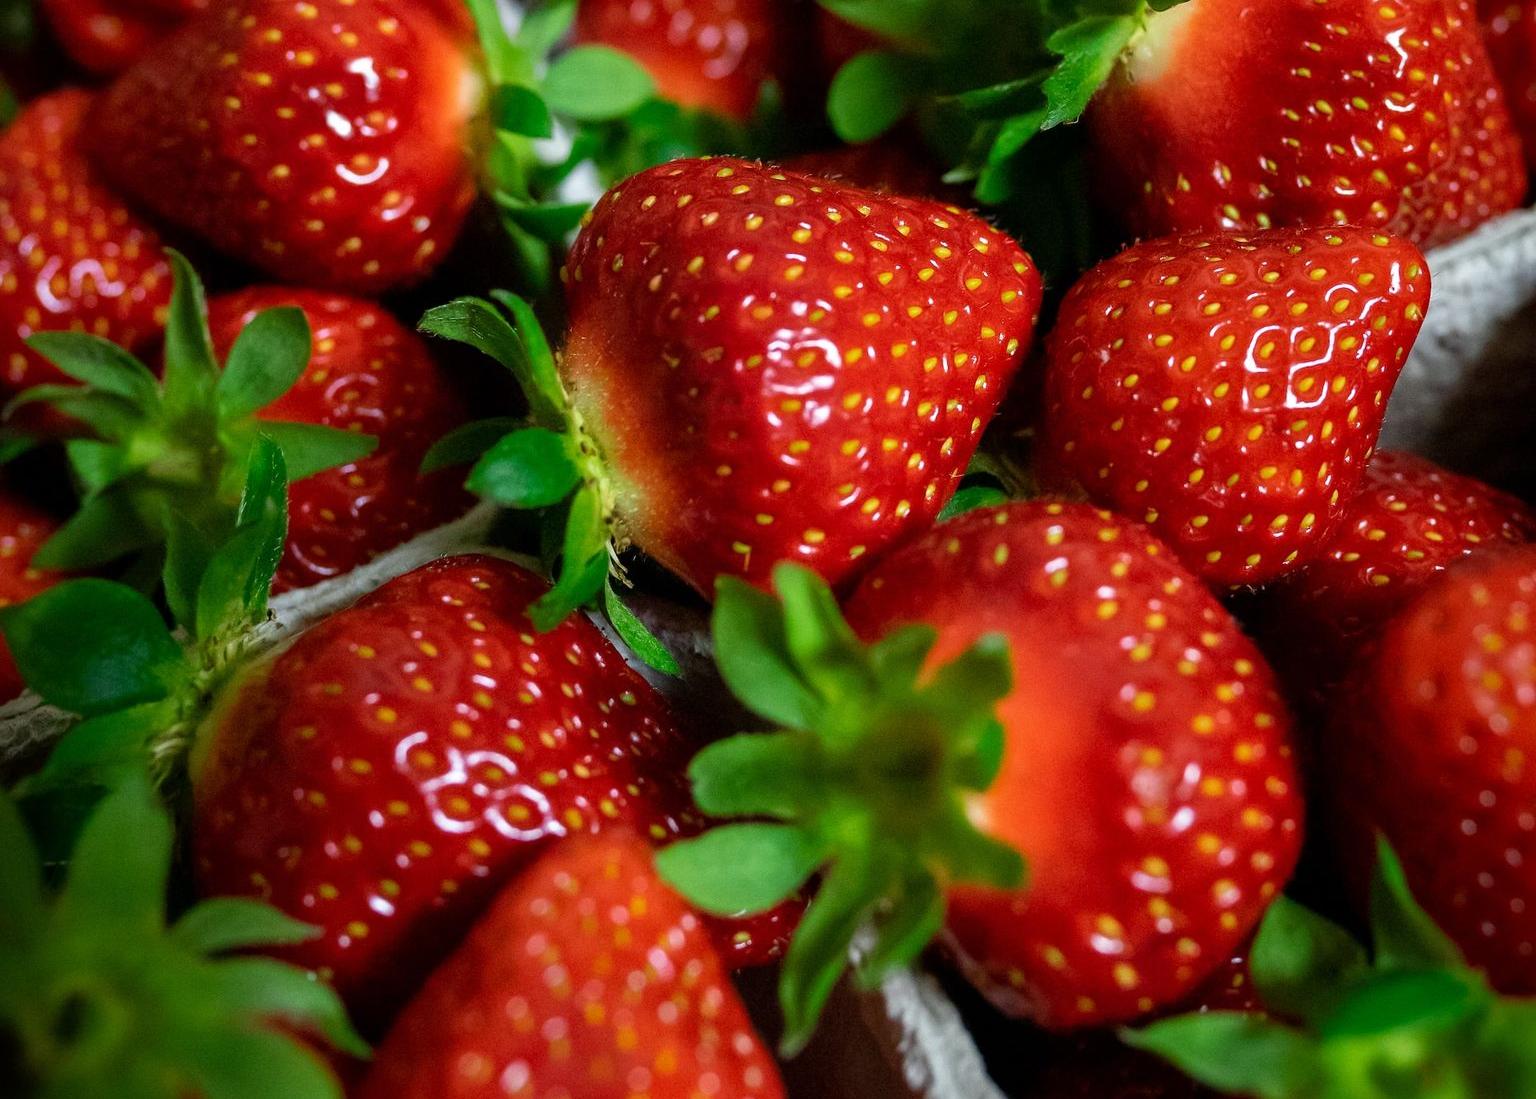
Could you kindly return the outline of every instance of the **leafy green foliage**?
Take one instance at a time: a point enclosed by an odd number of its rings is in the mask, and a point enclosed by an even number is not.
[[[1482,974],[1467,968],[1458,950],[1413,900],[1397,858],[1383,841],[1372,887],[1373,948],[1370,952],[1334,923],[1282,897],[1269,909],[1253,947],[1249,965],[1257,989],[1274,1016],[1221,1011],[1170,1018],[1122,1035],[1127,1043],[1165,1058],[1199,1081],[1222,1092],[1266,1099],[1437,1099],[1441,1096],[1490,1099],[1529,1095],[1536,1084],[1536,1051],[1529,1042],[1536,1001],[1499,998]]]
[[[696,755],[689,772],[697,805],[715,817],[752,818],[670,846],[657,859],[663,876],[696,905],[714,912],[762,911],[785,899],[820,869],[824,876],[786,958],[780,989],[788,1052],[803,1046],[847,960],[852,937],[869,921],[877,925],[874,947],[862,964],[861,978],[872,982],[913,959],[942,924],[944,890],[952,883],[971,882],[1013,889],[1023,882],[1024,864],[1017,852],[977,830],[963,811],[965,793],[985,788],[995,775],[1002,737],[994,707],[1011,689],[1012,663],[1002,639],[990,636],[927,676],[923,672],[935,637],[928,627],[907,628],[869,646],[852,634],[826,584],[808,569],[783,563],[773,573],[777,598],[729,578],[719,583],[713,621],[716,657],[728,686],[750,709],[789,728],[779,733],[741,735],[712,744]]]
[[[42,881],[40,859],[14,802],[0,794],[0,1026],[12,1036],[26,1094],[52,1099],[89,1095],[158,1096],[170,1094],[226,1096],[232,1099],[341,1099],[341,1088],[318,1055],[274,1024],[305,1033],[355,1055],[367,1055],[334,992],[299,969],[262,958],[224,956],[231,950],[267,947],[299,941],[314,931],[255,901],[213,900],[194,907],[166,931],[166,890],[172,856],[171,819],[142,779],[127,783],[99,803],[78,837],[66,883],[52,895]]]

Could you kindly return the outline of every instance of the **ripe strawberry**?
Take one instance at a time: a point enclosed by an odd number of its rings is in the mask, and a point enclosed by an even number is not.
[[[656,876],[648,847],[633,837],[574,838],[558,843],[507,886],[468,937],[406,1009],[378,1051],[374,1068],[355,1094],[360,1099],[411,1099],[430,1095],[453,1099],[560,1095],[594,1099],[695,1099],[771,1099],[785,1094],[777,1074],[698,919]]]
[[[1536,152],[1536,4],[1528,0],[1479,0],[1478,8],[1483,27],[1484,40],[1495,72],[1503,88],[1505,100],[1526,152],[1526,162],[1529,167]]]
[[[1536,933],[1528,913],[1536,910],[1536,736],[1536,549],[1522,548],[1475,558],[1434,582],[1384,627],[1336,701],[1335,719],[1323,743],[1322,769],[1332,785],[1342,844],[1358,866],[1369,859],[1374,835],[1380,832],[1400,854],[1409,881],[1425,908],[1498,989],[1521,994],[1536,992]]]
[[[377,291],[425,275],[453,242],[475,193],[468,149],[479,86],[468,55],[454,35],[412,0],[234,0],[155,46],[102,95],[89,120],[88,142],[97,164],[115,186],[156,214],[284,281],[361,292]]]
[[[784,78],[790,43],[785,13],[777,0],[579,0],[575,32],[577,42],[610,46],[634,56],[651,74],[662,97],[688,108],[697,108],[744,120],[752,116],[766,81]]]
[[[39,7],[64,49],[72,59],[85,68],[97,74],[116,74],[134,62],[151,44],[168,34],[191,16],[207,8],[209,0],[40,0]]]
[[[1479,35],[1470,0],[1204,0],[1145,15],[1145,26],[1087,113],[1107,200],[1135,236],[1291,225],[1351,224],[1393,233],[1426,247],[1444,242],[1521,203],[1527,185],[1520,145]]]
[[[1273,580],[1319,555],[1340,527],[1374,446],[1388,396],[1421,325],[1430,290],[1424,259],[1412,245],[1369,230],[1341,228],[1191,235],[1137,245],[1089,272],[1068,294],[1049,342],[1041,462],[1048,479],[1078,481],[1097,502],[1141,518],[1208,582],[1237,586]]]
[[[576,616],[543,637],[529,632],[525,608],[548,588],[535,574],[508,562],[479,556],[441,560],[400,578],[301,636],[292,646],[232,684],[203,728],[192,763],[195,798],[194,851],[199,882],[205,895],[255,895],[324,930],[322,936],[290,952],[291,959],[326,974],[365,1022],[386,1018],[446,951],[503,880],[546,838],[624,823],[658,839],[677,835],[689,808],[678,782],[684,744],[661,700],[589,621]]]
[[[925,528],[948,500],[1029,345],[1040,302],[1041,279],[1018,245],[974,216],[931,202],[886,196],[734,159],[683,160],[642,173],[608,192],[574,245],[565,274],[571,323],[559,369],[571,405],[549,423],[586,449],[577,504],[595,495],[613,529],[707,594],[720,574],[763,583],[776,561],[800,560],[836,583],[905,534]],[[539,394],[547,405],[566,398]]]
[[[264,310],[287,305],[302,307],[310,329],[313,349],[307,370],[287,393],[261,411],[260,419],[318,424],[373,435],[380,441],[372,454],[296,482],[290,489],[288,542],[273,590],[300,588],[349,571],[379,554],[467,511],[473,500],[461,487],[462,472],[447,470],[423,476],[418,469],[432,444],[467,418],[465,406],[421,339],[372,302],[330,293],[263,286],[216,298],[208,306],[214,346],[222,358],[242,329]]]
[[[885,194],[935,198],[959,206],[967,202],[963,189],[945,184],[939,166],[922,150],[920,138],[910,136],[903,139],[889,138],[862,145],[846,145],[798,155],[785,161],[784,168],[798,173],[831,179]]]
[[[24,345],[25,338],[40,330],[83,329],[131,348],[153,338],[162,325],[171,289],[168,264],[157,234],[107,189],[80,149],[80,131],[93,97],[84,91],[66,88],[28,104],[0,138],[0,354],[4,357],[3,394],[12,395],[35,384],[62,380],[62,375]]]
[[[1301,811],[1282,703],[1263,660],[1211,594],[1140,528],[1083,505],[1028,503],[965,513],[888,555],[863,579],[846,604],[850,633],[811,574],[786,565],[774,575],[785,607],[738,584],[724,585],[716,608],[716,650],[727,681],[751,707],[797,731],[735,738],[704,749],[691,765],[696,799],[706,813],[773,817],[790,823],[729,825],[662,852],[663,874],[706,911],[735,899],[723,865],[775,867],[772,885],[797,885],[795,872],[778,879],[783,861],[802,873],[824,861],[830,866],[801,927],[856,929],[884,896],[893,902],[870,972],[912,957],[943,921],[962,968],[1000,1008],[1059,1029],[1129,1019],[1179,1001],[1232,954],[1291,871],[1299,848]],[[792,1041],[803,1036],[842,960],[833,944],[801,937],[790,946],[782,989]],[[1015,848],[1029,863],[1028,886],[1021,889]]]
[[[1305,702],[1310,713],[1321,713],[1356,652],[1382,624],[1443,571],[1468,555],[1531,540],[1536,534],[1536,515],[1523,503],[1476,480],[1452,473],[1422,458],[1404,453],[1382,452],[1371,459],[1360,492],[1345,510],[1339,531],[1322,554],[1306,568],[1260,593],[1257,614],[1273,661],[1284,674],[1296,703]]]
[[[35,568],[31,564],[32,557],[58,526],[53,518],[12,493],[0,491],[0,607],[8,607],[29,599],[58,582],[58,575]],[[0,703],[9,702],[20,694],[25,686],[7,645],[0,639]]]

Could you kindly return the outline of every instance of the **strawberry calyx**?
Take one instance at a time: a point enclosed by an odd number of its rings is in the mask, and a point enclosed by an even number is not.
[[[197,542],[204,555],[234,532],[254,447],[263,436],[280,446],[287,474],[294,480],[367,456],[378,443],[372,436],[313,424],[258,420],[257,414],[288,391],[310,363],[310,337],[303,311],[289,306],[261,312],[240,332],[221,371],[213,352],[202,285],[184,257],[171,252],[175,282],[166,329],[162,379],[134,356],[106,339],[82,332],[40,332],[27,344],[82,385],[44,384],[22,392],[6,412],[45,403],[80,425],[80,435],[65,441],[65,453],[82,497],[78,512],[40,549],[35,561],[39,567],[78,571],[96,568],[136,552],[154,553],[173,542]]]
[[[1412,898],[1400,861],[1383,839],[1371,891],[1370,950],[1330,920],[1284,897],[1268,911],[1250,954],[1251,978],[1269,1014],[1218,1011],[1173,1017],[1121,1035],[1128,1044],[1164,1057],[1196,1080],[1225,1093],[1267,1099],[1414,1099],[1478,1099],[1532,1094],[1536,1086],[1536,1054],[1529,1042],[1536,1023],[1536,1000],[1500,997]]]
[[[966,814],[967,795],[987,789],[1000,766],[1004,735],[994,709],[1011,687],[1012,673],[1006,642],[986,636],[951,662],[926,670],[937,632],[922,625],[900,628],[872,645],[861,642],[846,623],[826,582],[802,566],[783,563],[773,573],[776,598],[731,577],[719,581],[712,626],[718,665],[728,686],[746,706],[784,731],[734,736],[701,750],[689,768],[696,805],[712,817],[733,819],[694,839],[671,845],[657,855],[662,876],[698,908],[719,914],[763,911],[784,900],[820,871],[822,881],[786,954],[779,991],[786,1024],[784,1050],[790,1054],[803,1047],[848,959],[854,937],[873,922],[873,944],[858,958],[858,978],[870,987],[915,958],[942,927],[947,889],[958,882],[1017,889],[1026,871],[1019,852],[978,830]]]
[[[55,893],[45,887],[40,858],[16,803],[0,793],[0,1032],[9,1036],[22,1095],[217,1095],[235,1098],[338,1099],[343,1092],[321,1057],[293,1034],[300,1033],[356,1056],[367,1056],[368,1049],[352,1028],[336,993],[297,967],[233,952],[305,942],[318,931],[252,899],[218,898],[194,905],[167,927],[166,895],[173,857],[173,832],[169,816],[140,779],[99,802],[74,844],[68,879]]]
[[[567,394],[557,370],[555,356],[530,303],[508,291],[494,291],[492,299],[461,298],[426,312],[419,326],[422,332],[473,346],[509,370],[524,393],[530,412],[525,421],[496,418],[471,422],[440,440],[424,458],[423,472],[474,462],[466,483],[470,491],[503,507],[541,512],[548,537],[547,567],[556,581],[552,589],[529,607],[529,616],[537,630],[547,633],[581,607],[598,604],[623,639],[646,664],[669,675],[679,674],[676,660],[622,602],[617,588],[628,582],[617,557],[627,542],[615,521],[613,488],[602,455]]]

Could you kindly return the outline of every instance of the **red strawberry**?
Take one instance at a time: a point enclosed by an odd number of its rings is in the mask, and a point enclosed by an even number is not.
[[[192,15],[207,8],[207,0],[40,0],[39,6],[66,52],[79,64],[95,73],[113,74],[121,71],[134,61],[153,43],[174,29]]]
[[[468,146],[479,87],[469,57],[455,36],[410,0],[233,0],[154,47],[102,96],[90,119],[89,148],[105,174],[120,190],[163,218],[285,281],[366,292],[420,278],[440,259],[458,233],[475,191]]]
[[[1323,743],[1323,771],[1332,784],[1342,843],[1358,870],[1368,865],[1378,830],[1399,854],[1414,892],[1429,913],[1499,990],[1520,995],[1536,991],[1536,828],[1536,551],[1522,548],[1474,559],[1433,583],[1382,629],[1354,676],[1336,698],[1335,720]]]
[[[406,1009],[376,1054],[375,1066],[356,1094],[359,1099],[461,1099],[570,1096],[582,1099],[774,1099],[785,1094],[772,1059],[762,1046],[697,917],[656,877],[649,848],[631,836],[607,835],[559,842],[507,887],[465,941]]]
[[[949,498],[1029,345],[1042,285],[1028,257],[1014,242],[974,216],[931,202],[884,196],[735,159],[683,160],[642,173],[608,192],[574,245],[566,274],[571,324],[561,368],[576,415],[610,469],[613,524],[620,533],[706,594],[722,573],[762,582],[778,560],[800,560],[835,583],[897,539],[930,523]]]
[[[1412,245],[1368,230],[1341,228],[1193,235],[1140,244],[1093,269],[1068,293],[1049,344],[1041,462],[1049,478],[1075,478],[1097,502],[1144,519],[1195,570],[1212,583],[1235,585],[1271,581],[1317,556],[1341,527],[1345,509],[1359,488],[1395,380],[1421,326],[1430,290],[1424,259]]]
[[[957,205],[963,205],[966,201],[963,189],[944,184],[942,172],[935,161],[922,147],[920,138],[909,136],[905,138],[889,138],[863,145],[846,145],[798,155],[785,161],[784,168],[801,174],[823,177],[886,194],[936,198]]]
[[[1478,7],[1483,26],[1485,43],[1495,71],[1503,87],[1507,105],[1526,152],[1526,160],[1528,167],[1536,153],[1536,4],[1528,0],[1479,0]]]
[[[781,0],[579,0],[575,33],[578,42],[611,46],[635,57],[650,73],[663,97],[685,107],[703,109],[741,120],[751,117],[766,81],[783,78],[790,42]]]
[[[518,565],[486,557],[459,557],[417,569],[319,625],[229,689],[204,727],[193,761],[195,857],[200,884],[206,894],[255,895],[324,930],[321,937],[292,951],[293,960],[322,972],[368,1021],[384,1019],[441,957],[501,882],[545,839],[624,823],[658,839],[676,836],[688,808],[678,781],[685,746],[661,700],[591,623],[580,616],[537,638],[525,618],[528,604],[547,590],[547,583]]]
[[[57,583],[60,577],[56,574],[33,568],[31,558],[57,527],[57,522],[50,516],[9,492],[0,492],[0,607],[7,607],[27,600]],[[22,692],[24,685],[6,643],[0,638],[0,703],[9,702]]]
[[[1145,27],[1089,110],[1089,124],[1108,200],[1137,237],[1213,229],[1349,223],[1394,233],[1426,247],[1446,241],[1521,203],[1527,185],[1520,146],[1482,44],[1470,0],[1205,0],[1146,15]]]
[[[292,304],[305,310],[313,346],[309,367],[290,391],[261,411],[262,419],[320,424],[374,435],[380,442],[373,454],[296,482],[290,489],[288,545],[274,585],[276,591],[302,587],[350,571],[379,554],[467,511],[473,499],[462,489],[462,471],[448,470],[422,477],[418,469],[431,444],[466,421],[466,408],[421,339],[372,302],[330,293],[271,287],[250,289],[211,300],[208,317],[215,346],[222,358],[257,312]]]
[[[1320,713],[1357,649],[1404,604],[1449,567],[1470,554],[1530,540],[1536,533],[1536,514],[1519,501],[1476,480],[1451,473],[1420,457],[1383,451],[1371,459],[1360,494],[1346,507],[1339,533],[1308,567],[1261,593],[1259,612],[1276,666],[1286,673],[1295,700]]]
[[[171,289],[169,269],[158,235],[101,183],[78,146],[83,119],[93,99],[87,92],[70,89],[46,96],[26,106],[0,139],[0,355],[4,355],[4,394],[11,395],[38,383],[64,380],[58,371],[26,347],[23,341],[36,331],[82,329],[131,347],[154,337],[162,324]]]

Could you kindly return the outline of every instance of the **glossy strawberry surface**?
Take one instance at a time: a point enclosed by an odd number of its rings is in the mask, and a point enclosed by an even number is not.
[[[0,607],[12,606],[35,596],[61,579],[59,575],[31,567],[31,559],[58,527],[57,520],[11,493],[0,491]],[[0,637],[0,703],[8,702],[21,694],[25,686],[5,641]]]
[[[1525,547],[1467,562],[1436,581],[1382,629],[1369,657],[1337,697],[1335,721],[1324,743],[1324,771],[1332,784],[1341,842],[1357,870],[1368,866],[1377,831],[1392,844],[1423,907],[1502,992],[1536,994],[1536,796],[1536,562],[1536,549]]]
[[[1189,235],[1140,244],[1091,270],[1068,293],[1049,341],[1041,463],[1049,480],[1074,479],[1098,502],[1143,520],[1174,547],[1187,565],[1215,584],[1257,584],[1283,575],[1318,555],[1338,530],[1375,445],[1388,397],[1422,323],[1429,296],[1428,267],[1414,245],[1368,230],[1342,228]]]
[[[1505,94],[1505,99],[1526,152],[1527,166],[1536,152],[1536,4],[1528,0],[1480,0],[1478,7],[1488,53]]]
[[[431,445],[469,418],[462,400],[422,339],[372,302],[339,294],[274,287],[256,287],[212,299],[208,310],[215,348],[223,357],[242,328],[260,311],[281,306],[302,307],[311,331],[312,356],[308,368],[291,390],[261,413],[264,418],[312,423],[374,435],[380,443],[370,456],[308,477],[290,488],[288,544],[274,584],[275,592],[302,587],[345,573],[414,536],[464,514],[474,502],[463,488],[464,470],[453,468],[422,477],[420,463]]]
[[[201,731],[194,762],[196,870],[204,894],[255,895],[322,929],[321,937],[292,951],[291,958],[328,976],[365,1023],[386,1018],[454,943],[495,890],[546,839],[624,824],[659,840],[677,834],[688,804],[681,782],[685,746],[663,702],[591,623],[580,616],[536,637],[524,612],[549,587],[540,577],[514,564],[485,556],[441,560],[403,576],[316,627],[230,690]]]
[[[1028,885],[1016,893],[971,887],[950,889],[947,931],[967,973],[999,1007],[1059,1029],[1130,1019],[1182,1000],[1233,953],[1288,877],[1298,855],[1302,809],[1288,741],[1289,721],[1267,665],[1213,596],[1142,528],[1084,505],[1034,503],[968,512],[888,556],[860,583],[846,607],[850,623],[866,639],[904,623],[924,622],[939,632],[929,664],[936,667],[992,631],[1008,639],[1014,667],[1014,687],[997,711],[1007,736],[999,775],[987,793],[973,795],[968,815],[977,826],[1017,847],[1029,864]]]
[[[622,533],[706,594],[723,573],[762,582],[778,560],[801,561],[835,583],[899,537],[927,526],[949,498],[1031,341],[1042,289],[1038,274],[1018,245],[973,215],[931,202],[884,196],[735,159],[681,161],[642,173],[608,192],[575,243],[566,274],[571,323],[562,369],[573,403],[612,473],[615,522]]]
[[[1373,457],[1358,496],[1346,508],[1340,530],[1321,555],[1305,569],[1262,593],[1259,611],[1265,643],[1278,669],[1285,673],[1293,698],[1318,711],[1342,678],[1354,653],[1403,605],[1450,566],[1472,554],[1506,548],[1536,537],[1536,514],[1522,502],[1479,481],[1450,472],[1423,458],[1406,453],[1382,452]]]
[[[371,292],[421,277],[434,266],[455,239],[475,192],[470,163],[470,119],[478,103],[477,77],[456,37],[411,0],[234,0],[158,44],[103,94],[89,124],[90,151],[113,185],[151,211],[285,282]]]
[[[685,107],[704,109],[735,118],[748,119],[758,103],[765,82],[781,76],[792,40],[782,0],[579,0],[575,32],[578,42],[611,46],[632,55],[651,73],[661,96]]]
[[[1386,230],[1427,247],[1450,240],[1523,201],[1526,179],[1520,144],[1492,71],[1470,0],[1201,0],[1152,15],[1088,115],[1107,200],[1135,236],[1157,236],[1179,231],[1345,223]]]
[[[83,90],[69,89],[48,95],[26,106],[0,139],[0,353],[4,360],[3,391],[10,396],[37,383],[65,381],[61,372],[25,347],[24,340],[34,332],[71,329],[87,331],[132,348],[157,335],[170,297],[171,279],[158,234],[106,187],[81,150],[81,127],[93,97]]]
[[[358,1099],[478,1099],[579,1097],[583,1099],[777,1099],[784,1088],[697,916],[656,877],[648,845],[633,837],[611,834],[560,841],[507,887],[464,942],[402,1015],[376,1055],[375,1067],[357,1093]]]

